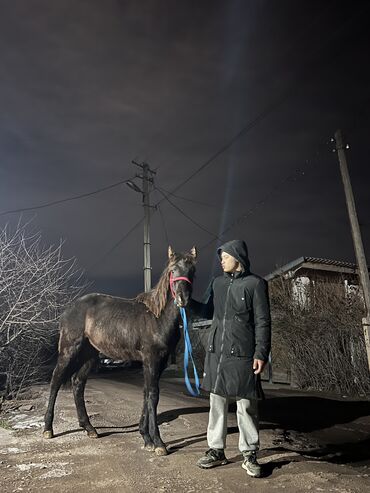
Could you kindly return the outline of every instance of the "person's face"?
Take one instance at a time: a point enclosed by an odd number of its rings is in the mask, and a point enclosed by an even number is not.
[[[232,256],[225,252],[221,252],[221,265],[224,272],[229,273],[236,272],[234,271],[240,270],[240,265],[238,261]]]

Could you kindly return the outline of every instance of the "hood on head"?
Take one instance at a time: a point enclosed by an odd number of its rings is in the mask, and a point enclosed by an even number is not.
[[[221,257],[221,253],[224,252],[232,256],[242,264],[244,271],[249,271],[250,267],[250,262],[248,256],[248,249],[245,241],[241,240],[231,240],[220,246],[217,250],[218,255]]]

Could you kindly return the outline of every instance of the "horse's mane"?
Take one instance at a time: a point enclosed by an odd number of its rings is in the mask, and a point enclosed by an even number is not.
[[[151,291],[147,292],[140,293],[134,300],[138,302],[144,303],[147,307],[155,316],[157,318],[160,316],[166,304],[167,300],[169,286],[170,274],[170,261],[162,273],[160,278],[157,284]]]
[[[170,288],[170,274],[171,270],[177,262],[182,259],[189,261],[194,265],[195,263],[195,258],[196,254],[179,254],[173,253],[169,259],[167,265],[163,271],[159,280],[155,287],[148,292],[143,292],[137,295],[134,301],[143,303],[158,319],[166,305],[168,297],[168,292]]]

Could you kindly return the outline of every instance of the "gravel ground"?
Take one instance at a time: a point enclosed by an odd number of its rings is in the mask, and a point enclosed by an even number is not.
[[[206,398],[195,399],[185,394],[183,383],[173,371],[167,371],[162,379],[159,418],[162,436],[169,448],[169,456],[159,457],[141,448],[142,441],[138,431],[138,423],[142,402],[142,378],[140,370],[124,370],[95,375],[89,380],[86,391],[86,401],[89,414],[100,435],[98,439],[89,439],[78,426],[71,390],[61,390],[58,397],[54,429],[56,436],[51,440],[42,439],[42,420],[48,397],[48,386],[39,386],[32,389],[32,398],[18,403],[6,402],[0,417],[0,472],[2,493],[19,492],[111,492],[138,493],[151,491],[166,492],[185,492],[210,491],[239,492],[252,487],[254,492],[283,491],[289,493],[312,491],[363,493],[370,490],[370,423],[368,402],[295,392],[288,389],[267,388],[265,401],[261,402],[261,449],[259,457],[264,467],[264,477],[259,479],[249,478],[241,467],[241,457],[237,447],[238,435],[233,407],[230,408],[227,456],[230,461],[228,465],[205,471],[195,467],[196,460],[207,449],[206,434],[208,403]]]

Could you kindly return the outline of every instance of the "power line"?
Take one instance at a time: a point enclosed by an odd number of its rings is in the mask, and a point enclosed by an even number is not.
[[[160,192],[163,196],[165,201],[166,200],[177,210],[185,217],[195,225],[199,228],[212,236],[216,239],[220,239],[217,235],[207,229],[192,218],[179,207],[170,200],[166,194],[162,192],[159,188],[155,187],[156,190]]]
[[[182,200],[196,204],[212,208],[216,208],[216,206],[200,201],[177,195],[167,190],[162,187],[159,187],[157,184],[157,189],[162,191],[167,195],[169,195]]]
[[[106,259],[123,241],[127,239],[129,235],[135,231],[143,222],[145,218],[141,218],[138,222],[117,241],[111,248],[107,251],[96,261],[92,264],[90,265],[88,269],[90,270],[95,267]]]
[[[253,206],[248,209],[248,211],[240,215],[226,228],[220,233],[220,237],[224,236],[235,227],[243,223],[252,214],[262,206],[289,181],[295,181],[300,175],[304,175],[305,171],[308,167],[313,165],[313,161],[317,159],[321,153],[321,149],[317,149],[312,155],[312,158],[306,159],[304,165],[296,169],[281,179],[278,183],[274,185],[264,197],[256,202]],[[203,250],[216,240],[212,239],[200,247],[199,250]],[[325,140],[325,145],[329,145],[330,139]]]
[[[270,190],[263,198],[258,201],[246,212],[237,217],[228,227],[223,230],[218,238],[212,239],[200,247],[199,250],[202,250],[211,244],[217,239],[221,238],[235,227],[240,225],[251,215],[255,212],[273,197],[277,192],[281,190],[286,183],[297,180],[300,176],[304,175],[307,168],[315,166],[315,162],[321,154],[325,144],[325,149],[330,143],[332,138],[327,138],[308,159],[306,159],[303,165],[284,177],[270,189]],[[352,131],[358,127],[360,121],[367,116],[367,113],[361,110],[355,114],[355,120],[353,124],[346,132],[347,135],[350,135]],[[366,228],[369,225],[365,223],[363,224]]]
[[[298,76],[295,84],[283,93],[281,97],[271,104],[255,118],[249,122],[223,146],[216,152],[187,178],[178,184],[168,195],[176,196],[174,193],[187,183],[227,150],[240,138],[251,130],[291,96],[295,89],[301,85],[302,78],[304,82],[316,75],[319,71],[310,70],[310,76],[306,78],[305,72],[300,76]],[[241,216],[231,225],[220,234],[222,236],[236,225],[237,222],[242,222],[260,206],[264,204],[283,184],[296,175],[299,170],[295,171],[282,180],[261,200],[245,214]],[[216,240],[221,238],[207,230],[197,223],[174,204],[170,200],[158,187],[157,189],[164,197],[157,202],[154,206],[155,210],[165,199],[174,207],[192,222],[215,238],[201,247],[201,250]],[[104,255],[103,259],[109,254],[126,239],[129,234],[141,224],[142,219]],[[347,19],[346,23],[334,31],[334,36],[345,27],[349,22],[354,20],[358,13]],[[331,62],[333,62],[340,53],[338,49],[332,57]],[[320,44],[320,50],[322,50],[323,44]],[[331,42],[332,36],[326,43]]]
[[[159,212],[161,219],[162,225],[164,232],[167,245],[170,245],[170,242],[168,233],[165,222],[163,214],[161,209],[159,205],[157,208],[157,209]]]
[[[96,194],[112,189],[130,181],[130,180],[126,179],[120,181],[98,189],[93,191],[78,195],[58,200],[39,205],[30,207],[16,209],[0,212],[0,216],[8,214],[23,212],[45,208],[59,204],[95,195]]]
[[[303,73],[297,76],[295,82],[287,89],[283,93],[280,97],[265,108],[259,115],[249,122],[227,142],[191,174],[184,180],[177,185],[171,192],[172,195],[208,166],[228,149],[232,147],[234,143],[238,140],[245,134],[249,132],[268,116],[277,108],[287,100],[301,84],[318,75],[318,70],[313,70],[312,66],[315,62],[311,60],[311,67],[303,71]],[[325,44],[328,45],[335,36],[346,27],[349,22],[352,22],[363,9],[356,12],[353,16],[348,18],[344,24],[340,26],[333,32],[331,37],[327,39]],[[328,64],[332,63],[341,53],[340,49],[335,51],[337,52],[331,54],[331,60]],[[322,51],[324,43],[321,43],[319,49],[314,51]],[[307,71],[310,74],[307,76]]]
[[[312,31],[316,24],[319,24],[326,14],[331,11],[335,4],[335,0],[331,0],[318,14],[317,16],[313,18],[310,22],[305,24],[304,26],[300,26],[299,33],[294,43],[290,43],[284,50],[280,51],[279,55],[279,59],[284,59],[288,58],[291,54],[295,50],[297,45],[300,41],[305,39],[306,35],[309,34],[308,42],[311,42],[312,36]],[[160,130],[155,133],[148,141],[145,148],[144,147],[145,151],[141,153],[146,161],[150,161],[151,160],[150,156],[151,150],[148,155],[148,149],[152,146],[150,144],[161,135],[165,125],[165,121],[160,125]]]
[[[215,239],[219,239],[215,234],[209,231],[195,221],[177,206],[173,203],[159,187],[155,186],[154,185],[154,189],[164,197],[158,201],[153,207],[152,205],[153,210],[152,215],[158,210],[160,214],[165,235],[167,243],[170,244],[168,233],[165,223],[163,213],[159,205],[166,200],[183,215],[194,224],[201,229],[211,235],[215,237]],[[107,251],[96,261],[87,268],[90,270],[100,264],[119,246],[144,222],[144,218],[142,218],[128,231]]]
[[[317,149],[310,158],[306,159],[304,165],[290,173],[276,183],[264,197],[258,201],[246,212],[237,217],[232,223],[217,236],[213,233],[203,228],[203,226],[197,223],[189,216],[171,201],[165,194],[162,187],[154,186],[154,189],[163,196],[153,207],[153,214],[158,210],[161,216],[166,238],[168,244],[170,244],[168,233],[166,228],[162,211],[160,207],[161,203],[166,200],[175,208],[192,222],[205,231],[215,237],[201,246],[198,250],[203,250],[213,243],[217,239],[219,240],[227,233],[235,227],[243,223],[252,214],[262,206],[289,181],[293,181],[305,173],[305,169],[312,165],[312,161],[318,158],[322,151],[321,149]],[[96,262],[90,267],[90,269],[94,267],[105,259],[110,254],[143,222],[144,218],[143,218],[137,223],[122,237]],[[358,120],[356,120],[356,124],[347,131],[349,134],[358,124]],[[325,145],[329,144],[330,140],[326,138]],[[363,113],[359,116],[364,117],[367,113]]]
[[[220,239],[235,227],[243,223],[252,214],[261,207],[290,180],[294,180],[305,173],[305,169],[312,165],[312,162],[320,156],[322,149],[317,149],[311,156],[310,158],[306,159],[304,165],[290,173],[283,178],[276,184],[269,191],[262,199],[258,201],[246,212],[237,217],[218,237],[213,233],[206,231],[208,233],[215,237],[214,238],[201,246],[198,250],[203,250],[213,243],[216,239]],[[190,220],[194,223],[194,221],[170,201],[161,190],[165,190],[161,187],[155,186],[154,189],[158,192],[162,194],[163,198],[158,201],[153,207],[153,214],[158,210],[161,216],[167,242],[167,244],[170,244],[168,233],[166,228],[162,211],[159,205],[165,200],[166,200]],[[137,229],[144,219],[143,218],[137,223],[114,244],[103,256],[90,267],[90,269],[100,263],[118,247],[131,233]],[[348,129],[346,133],[349,134],[355,129],[356,129],[359,123],[367,114],[363,110],[356,115],[355,123]],[[325,145],[329,145],[330,139],[325,139]],[[202,225],[196,224],[199,228],[203,229]],[[365,224],[366,228],[369,225]],[[169,192],[172,195],[177,196]]]

